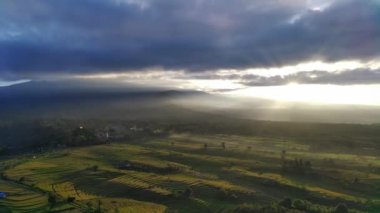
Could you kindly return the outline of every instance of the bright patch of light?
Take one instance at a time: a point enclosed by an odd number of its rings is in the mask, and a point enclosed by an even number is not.
[[[289,19],[287,22],[289,24],[294,24],[296,23],[312,12],[313,13],[319,13],[324,11],[330,7],[332,3],[331,1],[323,0],[308,0],[306,3],[305,8],[299,11],[291,17]]]
[[[326,2],[326,3],[318,5],[311,6],[311,8],[309,8],[313,11],[320,12],[322,12],[331,6],[331,3],[330,2]]]
[[[300,14],[296,14],[290,18],[287,22],[290,24],[294,24],[300,20],[304,14],[302,13],[298,13]]]
[[[225,80],[188,80],[183,87],[187,89],[194,89],[208,92],[212,92],[220,90],[232,90],[239,89],[243,88],[243,86],[237,82]]]
[[[78,79],[97,80],[112,80],[125,82],[137,84],[141,84],[163,86],[170,86],[177,87],[183,89],[191,89],[203,91],[208,92],[214,92],[218,90],[224,90],[239,89],[244,87],[240,83],[229,80],[220,80],[198,79],[189,78],[185,72],[181,71],[171,71],[154,70],[150,71],[142,72],[141,71],[121,73],[113,73],[77,75],[74,77]]]
[[[353,85],[349,86],[327,85],[314,85],[290,84],[292,85],[264,87],[254,87],[230,92],[227,94],[246,97],[252,97],[268,99],[287,102],[301,102],[315,104],[341,104],[364,105],[369,105],[380,106],[380,85]]]
[[[298,83],[296,82],[290,82],[290,83],[286,85],[291,86],[298,85]]]
[[[380,105],[380,84],[376,85],[348,85],[344,86],[334,85],[305,85],[300,82],[293,82],[288,85],[280,86],[247,87],[241,83],[247,75],[256,75],[265,77],[280,76],[284,76],[300,72],[324,71],[336,73],[355,70],[376,70],[380,69],[380,60],[376,59],[371,61],[364,62],[359,60],[343,61],[332,63],[320,61],[313,61],[280,67],[262,68],[254,68],[241,70],[235,69],[191,73],[179,70],[161,70],[161,69],[120,73],[90,74],[74,76],[75,78],[84,79],[107,79],[129,83],[153,86],[175,87],[177,88],[197,90],[213,93],[221,93],[239,96],[247,96],[289,102],[300,102],[324,104],[347,104],[370,105]],[[317,75],[312,76],[310,77],[317,77]]]
[[[374,60],[376,61],[372,61],[368,62],[368,65],[369,69],[373,70],[377,70],[380,69],[380,61]]]
[[[333,72],[338,72],[349,71],[359,69],[369,69],[373,70],[379,68],[380,68],[380,61],[376,61],[364,62],[358,61],[352,60],[354,61],[342,61],[331,63],[320,61],[312,61],[298,64],[279,67],[263,68],[256,68],[240,70],[234,69],[225,70],[221,70],[217,72],[220,75],[229,75],[233,74],[240,75],[256,75],[268,77],[275,76],[283,76],[300,72],[322,71]]]
[[[13,85],[18,84],[29,82],[31,80],[24,80],[10,81],[6,81],[0,80],[0,87],[4,87]]]

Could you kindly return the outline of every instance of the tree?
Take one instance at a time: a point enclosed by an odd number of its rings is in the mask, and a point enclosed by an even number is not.
[[[306,161],[304,166],[305,166],[306,169],[309,170],[311,169],[312,165],[310,161]]]
[[[67,200],[68,203],[73,203],[74,202],[76,198],[74,197],[68,197]]]
[[[97,139],[94,132],[88,129],[83,127],[79,127],[72,132],[72,145],[76,146],[94,144],[92,143],[96,143]]]
[[[218,193],[218,196],[220,200],[227,200],[229,196],[228,190],[227,192],[224,188],[221,188]]]
[[[292,206],[296,209],[303,211],[307,211],[308,209],[309,203],[307,201],[303,200],[296,199],[298,200],[294,200]]]
[[[25,181],[25,177],[20,177],[19,180],[20,184],[21,183]]]
[[[282,150],[281,155],[281,159],[283,162],[286,158],[286,150]]]
[[[192,197],[193,193],[193,190],[190,188],[188,188],[183,192],[183,196],[187,198],[188,198]]]
[[[98,207],[96,211],[96,213],[102,213],[103,211],[101,207],[102,203],[101,200],[98,200]]]
[[[358,184],[359,182],[359,180],[356,176],[353,181],[354,184]]]
[[[48,197],[48,201],[51,206],[51,208],[56,204],[57,200],[56,195],[52,193],[49,193]]]
[[[293,164],[289,166],[292,166],[292,170],[297,173],[301,174],[305,174],[305,171],[311,167],[311,163],[309,162],[305,162],[301,159],[297,159],[297,157],[293,162]],[[284,163],[283,164],[283,168],[285,168]],[[285,160],[284,162],[286,162]]]

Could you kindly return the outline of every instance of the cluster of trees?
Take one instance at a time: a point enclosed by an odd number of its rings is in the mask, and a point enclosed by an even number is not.
[[[311,123],[287,122],[253,121],[236,119],[215,117],[210,119],[200,118],[195,122],[179,123],[170,123],[167,128],[176,132],[204,134],[208,135],[213,134],[246,135],[264,137],[274,137],[294,140],[308,143],[311,149],[317,151],[333,151],[343,153],[375,153],[374,151],[380,148],[379,142],[380,134],[380,125],[367,125],[345,124],[333,124]],[[364,147],[361,138],[366,138],[366,144]]]
[[[233,211],[236,213],[282,213],[297,212],[320,213],[347,213],[350,211],[345,204],[339,204],[333,208],[314,204],[308,201],[304,200],[298,200],[300,199],[293,200],[289,198],[286,198],[278,203],[274,203],[270,205],[261,205],[255,204],[257,205],[245,204],[240,205]]]
[[[99,144],[101,143],[97,138],[94,130],[82,127],[78,127],[73,129],[64,129],[53,127],[38,127],[34,133],[33,141],[30,145],[33,147],[49,147],[72,146],[81,146]]]
[[[101,200],[98,200],[96,204],[96,206],[95,206],[90,202],[87,203],[87,209],[83,212],[88,213],[102,213],[107,211],[102,207],[103,204]]]
[[[315,204],[312,203],[306,200],[302,200],[298,199],[293,200],[289,198],[284,199],[278,203],[279,205],[285,208],[290,209],[298,210],[313,213],[348,213],[348,209],[346,205],[342,203],[337,205],[335,208],[328,207]]]
[[[217,197],[218,195],[219,200],[226,201],[237,201],[239,199],[237,195],[228,191],[223,188],[221,188],[218,192]]]
[[[189,187],[189,188],[184,189],[186,190],[182,190],[176,191],[177,192],[171,194],[172,197],[179,199],[187,199],[193,197],[194,193],[193,189]]]
[[[310,161],[306,161],[302,159],[297,159],[297,158],[291,161],[287,160],[284,159],[282,162],[282,170],[285,172],[289,172],[297,174],[306,174],[306,173],[311,171],[312,169],[312,165]]]
[[[81,146],[97,144],[103,143],[96,135],[96,131],[90,128],[80,127],[76,127],[61,125],[55,125],[43,123],[32,123],[30,124],[22,124],[11,127],[6,130],[8,130],[4,135],[0,134],[4,140],[0,146],[0,155],[9,154],[13,151],[18,151],[24,149],[30,151],[30,150],[41,151],[49,147]]]
[[[297,174],[304,174],[311,171],[312,169],[312,165],[310,161],[305,160],[296,158],[293,160],[287,160],[287,154],[286,150],[282,150],[281,152],[281,156],[282,170],[285,172],[289,172]]]
[[[45,119],[42,120],[36,120],[16,121],[4,123],[0,122],[0,136],[1,140],[0,149],[0,155],[8,154],[24,150],[29,151],[31,150],[36,151],[40,150],[42,151],[48,147],[81,146],[91,145],[105,143],[111,140],[118,140],[127,138],[150,137],[166,137],[168,132],[160,123],[154,123],[138,121],[126,121],[124,122],[114,121],[73,120]],[[128,127],[133,125],[139,127],[134,130]]]
[[[70,139],[67,143],[67,145],[72,146],[79,146],[97,144],[101,142],[97,139],[97,138],[94,131],[93,130],[82,127],[81,127],[74,129],[71,133],[71,141]]]

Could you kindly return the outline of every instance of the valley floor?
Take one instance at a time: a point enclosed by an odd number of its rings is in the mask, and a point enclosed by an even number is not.
[[[147,139],[137,142],[124,142],[93,146],[56,150],[41,154],[26,154],[2,160],[0,166],[2,173],[0,184],[0,190],[7,193],[7,197],[0,200],[0,212],[8,212],[154,212],[249,212],[248,210],[271,208],[279,212],[334,212],[337,205],[344,204],[353,212],[379,212],[380,200],[380,157],[334,153],[320,153],[312,151],[307,143],[275,138],[266,138],[231,135],[208,135],[174,134],[166,138]]]

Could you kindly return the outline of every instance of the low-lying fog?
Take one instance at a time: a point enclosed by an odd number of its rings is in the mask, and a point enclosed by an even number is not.
[[[221,114],[228,116],[236,116],[240,118],[251,119],[277,121],[288,121],[341,123],[361,123],[365,124],[380,123],[380,107],[359,105],[343,105],[321,104],[309,104],[298,102],[290,102],[253,98],[242,98],[219,95],[217,96],[196,96],[178,99],[172,103],[191,110]]]
[[[93,82],[87,83],[79,82],[30,82],[9,87],[0,87],[0,117],[4,118],[45,117],[76,118],[84,117],[97,118],[137,119],[141,118],[168,119],[166,118],[181,119],[203,117],[203,115],[221,116],[235,118],[277,121],[322,122],[337,123],[362,123],[367,124],[380,123],[380,107],[373,106],[357,105],[308,104],[297,102],[276,101],[256,98],[246,98],[186,90],[174,90],[170,88],[144,88],[131,85],[124,87],[119,85]]]

